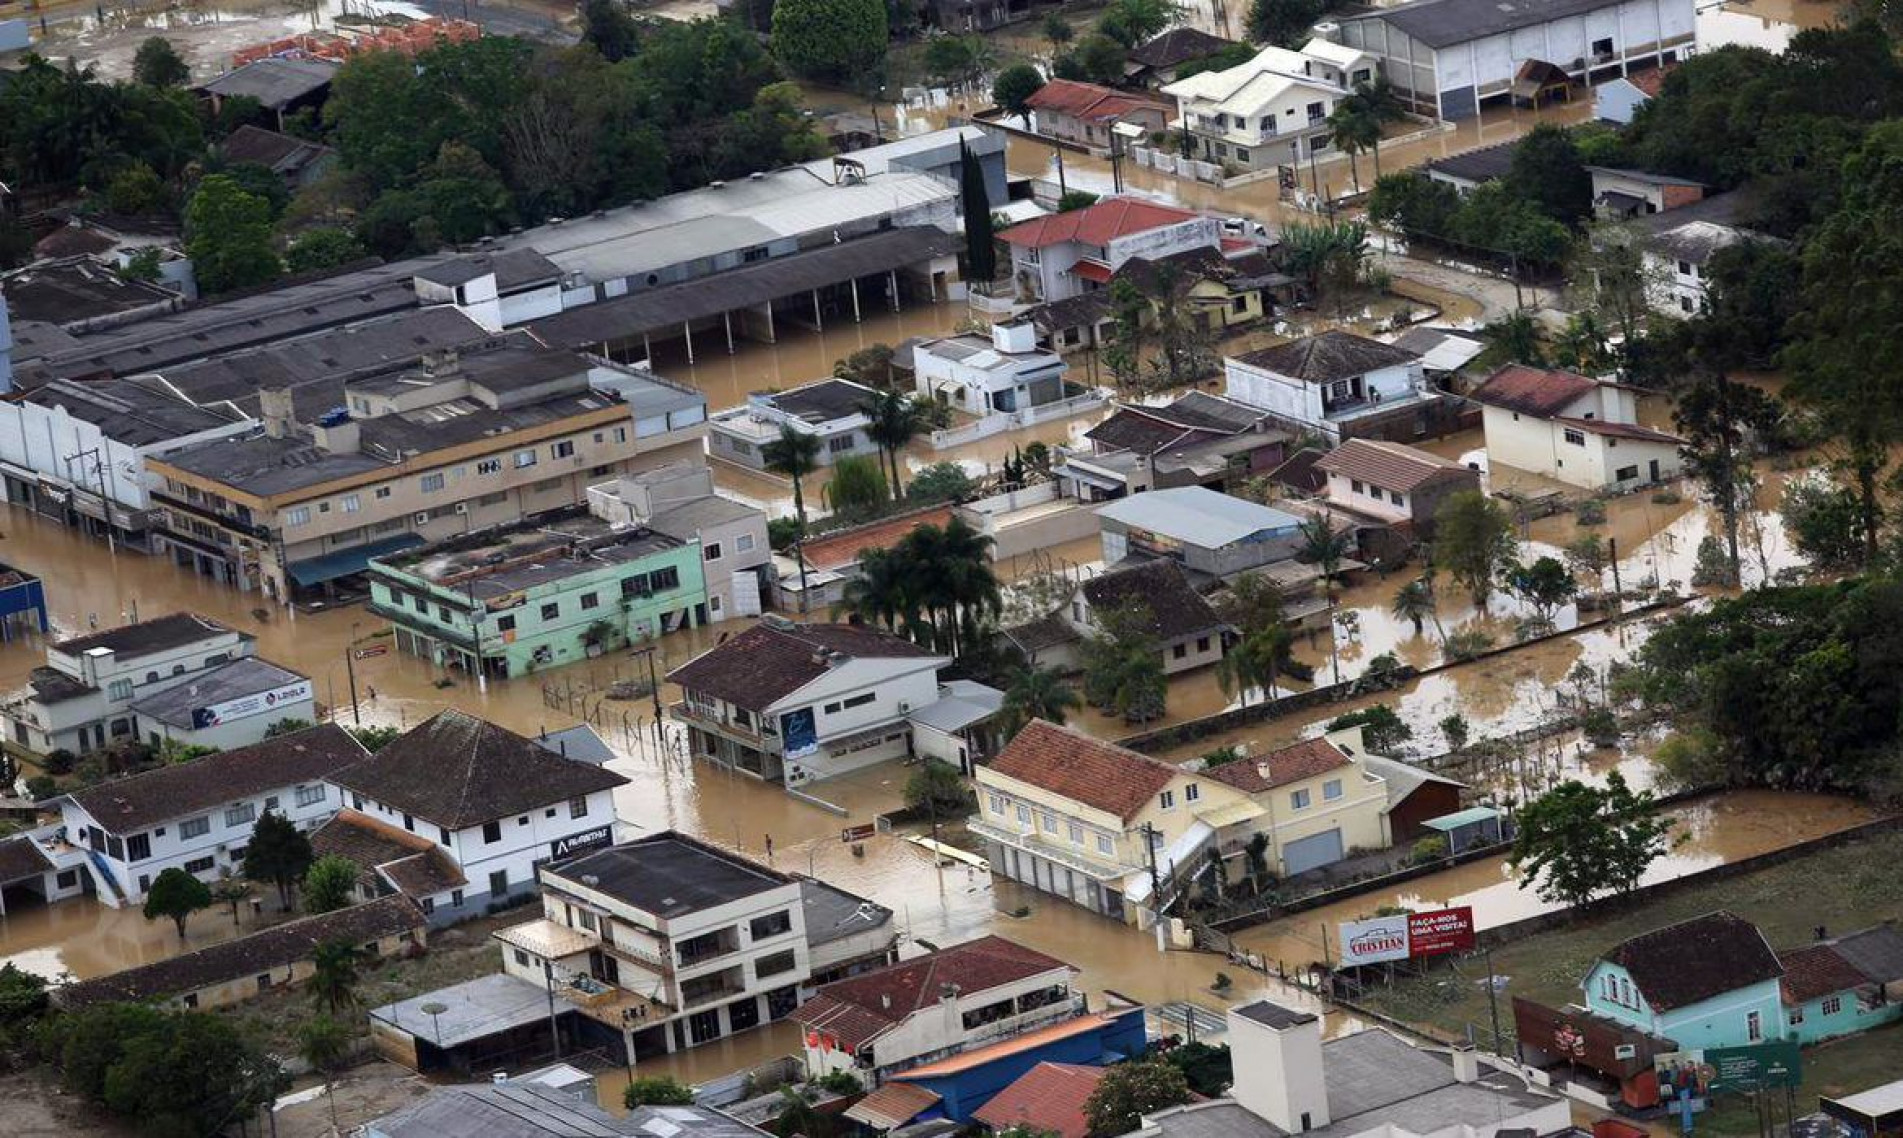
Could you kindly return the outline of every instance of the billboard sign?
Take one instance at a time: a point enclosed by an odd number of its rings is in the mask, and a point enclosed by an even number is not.
[[[553,841],[550,845],[552,859],[561,859],[592,850],[605,847],[612,844],[612,825],[604,824]]]
[[[1409,917],[1403,914],[1354,922],[1344,922],[1340,927],[1341,965],[1355,966],[1403,960],[1409,957]]]
[[[1354,922],[1344,922],[1340,927],[1340,963],[1344,966],[1361,966],[1472,950],[1476,944],[1472,907],[1463,907],[1389,916]]]
[[[197,730],[277,711],[288,706],[313,699],[313,686],[310,680],[299,680],[293,683],[275,689],[193,709],[192,714],[192,729]]]
[[[1777,1041],[1748,1046],[1679,1051],[1656,1055],[1654,1062],[1664,1098],[1693,1101],[1697,1110],[1712,1093],[1747,1092],[1770,1088],[1796,1088],[1802,1081],[1800,1045],[1792,1041]]]

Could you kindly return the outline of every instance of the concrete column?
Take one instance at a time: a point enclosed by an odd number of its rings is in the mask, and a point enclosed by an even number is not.
[[[813,289],[812,293],[816,331],[823,331],[823,321],[821,313],[820,298],[820,294],[818,289]]]
[[[849,282],[852,298],[855,324],[862,322],[859,294],[857,288],[857,278],[852,278]]]
[[[723,320],[727,343],[727,348],[730,355],[735,354],[735,349],[731,316],[731,311],[723,312]]]
[[[643,351],[643,356],[645,361],[651,361],[652,355],[651,347],[648,334],[644,331],[642,335]]]
[[[893,312],[899,312],[901,307],[900,296],[896,269],[888,270],[888,279],[891,307]]]
[[[691,326],[691,322],[684,322],[683,327],[685,336],[687,353],[687,360],[690,365],[694,363],[694,357]]]

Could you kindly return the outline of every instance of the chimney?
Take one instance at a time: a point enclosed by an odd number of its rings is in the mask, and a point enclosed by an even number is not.
[[[882,993],[880,997],[881,1003],[882,1010],[890,1010],[891,1006],[891,998],[889,994]]]
[[[449,376],[458,373],[460,369],[460,356],[458,351],[452,347],[423,353],[421,363],[424,374],[432,378]]]
[[[1251,1077],[1237,1079],[1230,1093],[1250,1113],[1292,1135],[1329,1125],[1330,1117],[1324,1081],[1320,1019],[1314,1014],[1296,1011],[1264,1000],[1231,1009],[1228,1014],[1228,1039],[1235,1071],[1251,1073]]]
[[[1028,320],[1008,323],[997,323],[992,326],[992,342],[995,350],[1006,354],[1028,353],[1036,350],[1035,328]]]
[[[1454,1047],[1451,1053],[1453,1073],[1456,1081],[1463,1084],[1476,1082],[1479,1076],[1478,1052],[1470,1045]]]
[[[259,413],[267,435],[272,438],[281,439],[291,437],[294,431],[294,413],[292,395],[289,387],[266,387],[259,390]]]

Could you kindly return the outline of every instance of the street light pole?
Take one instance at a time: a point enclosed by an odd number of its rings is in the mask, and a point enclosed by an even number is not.
[[[344,652],[352,709],[353,725],[361,726],[360,706],[358,696],[358,690],[354,674],[354,660],[360,622],[351,622],[351,638]]]

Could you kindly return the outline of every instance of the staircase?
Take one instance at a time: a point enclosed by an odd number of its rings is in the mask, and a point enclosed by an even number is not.
[[[122,888],[114,877],[102,853],[88,850],[87,855],[87,868],[95,883],[98,895],[102,902],[112,908],[123,908],[128,904],[128,900]]]

